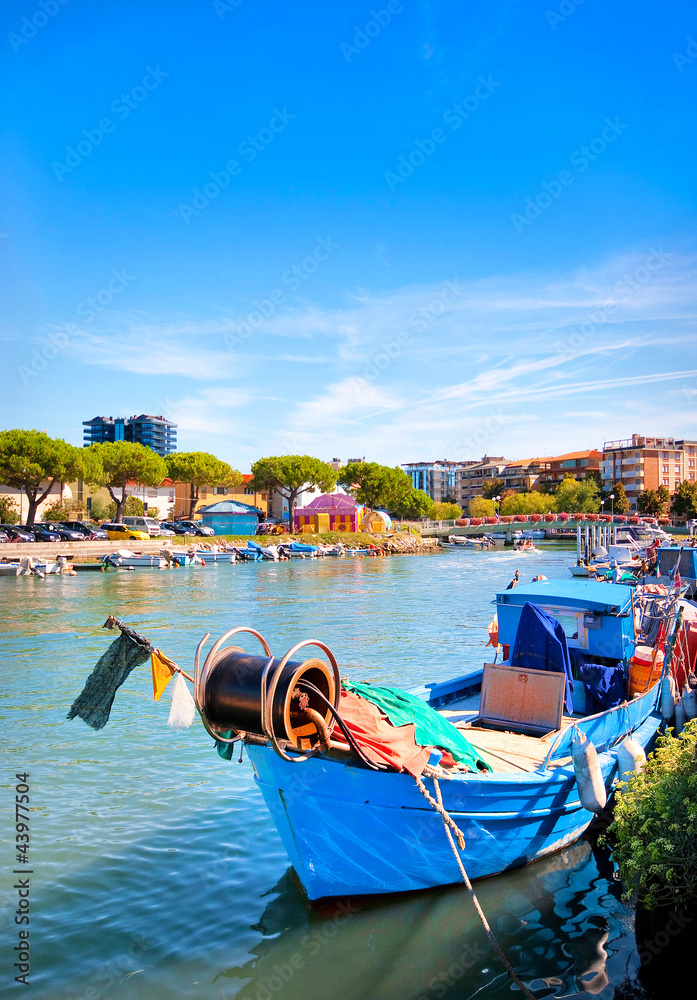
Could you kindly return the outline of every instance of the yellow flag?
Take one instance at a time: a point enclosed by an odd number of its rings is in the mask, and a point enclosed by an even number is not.
[[[153,681],[154,700],[158,701],[175,672],[172,666],[168,665],[173,661],[169,661],[159,650],[151,654],[152,677]]]

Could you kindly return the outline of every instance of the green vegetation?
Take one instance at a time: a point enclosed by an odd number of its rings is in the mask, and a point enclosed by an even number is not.
[[[620,784],[616,799],[614,821],[608,831],[615,841],[613,853],[626,888],[626,898],[638,897],[648,911],[662,906],[677,907],[697,904],[697,838],[694,833],[697,822],[697,720],[687,724],[680,737],[674,737],[671,730],[657,740],[657,749],[650,755],[642,771],[628,782]]]
[[[498,496],[502,496],[505,489],[505,485],[503,480],[499,478],[495,480],[485,480],[482,489],[482,495],[484,499],[492,499]]]
[[[697,517],[697,483],[683,480],[674,494],[672,508],[675,514],[682,517],[691,518]]]
[[[76,448],[63,440],[49,437],[46,433],[33,430],[0,430],[0,482],[23,491],[29,502],[26,523],[30,526],[34,524],[38,507],[56,485],[72,481],[85,474],[91,464],[85,449]]]
[[[401,511],[409,502],[414,489],[410,477],[399,467],[391,467],[372,462],[351,462],[339,471],[338,482],[349,490],[358,502],[370,509],[384,508],[391,511]]]
[[[126,500],[122,507],[121,516],[144,516],[144,503],[140,498],[130,495]],[[117,513],[117,505],[114,501],[104,506],[105,511],[104,518],[110,522],[115,522]]]
[[[15,524],[19,522],[20,514],[16,502],[9,497],[4,497],[0,496],[0,523],[9,524]]]
[[[658,490],[648,489],[638,495],[637,500],[637,510],[639,514],[654,516],[662,516],[667,513],[668,506],[668,502],[659,495]],[[660,487],[665,490],[665,487]]]
[[[94,444],[84,450],[91,458],[92,464],[83,477],[91,486],[106,487],[115,506],[115,511],[112,519],[119,524],[124,516],[124,508],[129,496],[126,490],[127,486],[134,483],[155,487],[159,486],[167,475],[167,469],[164,459],[151,449],[139,444],[123,441]]]
[[[90,516],[91,520],[98,522],[104,521],[110,519],[110,512],[111,504],[108,505],[104,500],[98,497],[94,497],[91,502],[90,511]],[[115,512],[115,504],[114,507],[114,514]]]
[[[589,513],[598,513],[600,509],[601,492],[596,479],[592,476],[578,482],[572,475],[565,475],[553,494],[554,510],[559,513],[563,512],[572,513],[578,512]],[[615,491],[614,509],[618,514],[626,511],[620,511],[617,504],[622,502],[618,499],[619,494]],[[622,489],[628,511],[629,507],[623,486]]]
[[[629,501],[624,486],[621,482],[615,482],[607,493],[605,499],[606,499],[605,510],[607,510],[607,500],[611,494],[614,494],[614,499],[611,503],[610,510],[617,514],[628,514],[630,510]]]
[[[193,519],[196,506],[200,496],[200,488],[208,485],[217,486],[234,487],[242,482],[242,474],[234,469],[226,462],[220,460],[210,453],[201,452],[175,453],[166,456],[167,475],[174,481],[188,483],[190,488],[188,518]]]
[[[521,514],[544,514],[554,509],[554,498],[535,491],[507,495],[502,499],[500,513],[504,515]]]
[[[481,496],[475,496],[469,502],[468,511],[468,515],[472,517],[490,517],[496,515],[498,504],[491,499],[487,499]]]
[[[391,509],[395,517],[406,520],[417,520],[433,516],[432,512],[434,507],[433,501],[424,491],[411,488],[411,492],[407,495],[405,499],[397,504]]]
[[[42,520],[50,522],[58,522],[70,520],[82,520],[87,515],[84,506],[81,502],[70,499],[59,500],[51,504],[46,506],[42,514]]]
[[[335,486],[337,475],[335,470],[327,463],[307,455],[291,455],[289,456],[273,456],[260,459],[251,466],[252,478],[250,485],[255,491],[274,490],[288,500],[290,523],[292,527],[297,498],[304,488],[318,488],[325,492],[329,491]]]
[[[441,520],[456,519],[462,517],[463,512],[460,506],[454,503],[442,502],[433,504],[431,513],[427,516],[435,520]]]

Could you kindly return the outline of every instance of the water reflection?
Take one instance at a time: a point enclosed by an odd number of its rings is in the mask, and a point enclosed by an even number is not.
[[[510,996],[511,984],[491,947],[464,887],[456,886],[398,897],[346,899],[317,910],[309,905],[292,870],[288,870],[274,887],[261,919],[251,928],[261,935],[247,962],[221,971],[214,981],[224,980],[237,989],[237,1000],[282,997],[286,1000],[341,996],[344,1000],[445,998]],[[618,901],[596,869],[591,845],[584,839],[568,849],[534,865],[476,884],[476,891],[496,937],[514,967],[539,998],[576,995],[609,996],[608,956],[616,952]]]

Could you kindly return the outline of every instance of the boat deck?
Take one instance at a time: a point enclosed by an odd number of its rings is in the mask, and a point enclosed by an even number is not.
[[[509,773],[513,771],[533,772],[543,763],[558,729],[541,736],[534,736],[502,729],[485,728],[476,725],[480,697],[478,693],[450,704],[448,708],[439,710],[439,714],[446,718],[458,728],[466,730],[467,739],[483,756],[495,773]],[[554,768],[568,765],[571,760],[569,756],[550,762],[550,767]],[[562,721],[563,728],[574,722],[574,717],[563,716]]]

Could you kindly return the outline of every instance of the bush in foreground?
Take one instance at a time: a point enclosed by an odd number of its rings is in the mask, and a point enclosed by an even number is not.
[[[697,839],[695,832],[697,821],[697,720],[692,720],[685,728],[680,737],[674,737],[671,730],[657,740],[657,749],[650,754],[643,770],[629,781],[618,786],[613,823],[608,830],[615,839],[613,854],[619,866],[619,873],[627,889],[625,898],[637,897],[648,911],[664,906],[675,907],[697,905]]]

